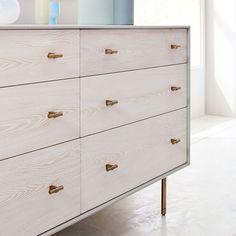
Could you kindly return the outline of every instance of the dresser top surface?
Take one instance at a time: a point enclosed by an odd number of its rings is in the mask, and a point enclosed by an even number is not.
[[[164,28],[171,29],[188,29],[191,27],[189,26],[143,26],[123,25],[88,25],[90,26],[82,25],[84,26],[78,25],[25,25],[21,24],[23,25],[0,25],[0,30],[55,30],[59,29],[78,30],[82,29],[89,30],[98,29],[96,30],[103,29],[166,29]]]

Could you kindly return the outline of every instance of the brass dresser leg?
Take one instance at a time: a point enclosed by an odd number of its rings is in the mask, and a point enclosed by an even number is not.
[[[165,177],[163,180],[162,178],[162,182],[161,191],[162,191],[161,196],[161,212],[162,216],[165,216],[166,214],[166,186],[167,180]]]

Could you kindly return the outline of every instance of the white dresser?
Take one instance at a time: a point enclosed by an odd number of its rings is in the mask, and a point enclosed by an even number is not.
[[[65,26],[46,27],[34,26],[8,26],[0,28],[0,163],[0,236],[23,236],[50,235],[80,220],[110,204],[139,190],[157,181],[162,179],[162,216],[166,213],[166,176],[189,165],[189,27],[87,27]]]

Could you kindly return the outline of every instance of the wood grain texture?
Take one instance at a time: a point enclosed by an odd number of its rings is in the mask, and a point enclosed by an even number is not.
[[[0,33],[0,87],[12,85],[28,83],[61,79],[65,78],[78,77],[79,73],[79,32],[75,30],[5,30],[1,30]],[[48,59],[47,56],[49,52],[63,54],[63,58],[53,59]]]
[[[46,232],[41,235],[46,236],[52,235],[86,218],[92,215],[117,202],[137,192],[142,190],[147,187],[148,187],[153,184],[162,179],[167,177],[172,174],[179,171],[188,166],[189,166],[189,163],[185,163],[187,164],[182,165],[175,169],[169,172],[159,176],[158,177],[139,186],[138,186],[130,191],[129,191],[124,194],[120,195],[113,199],[103,204],[96,207],[91,210],[84,213],[79,216],[67,221],[63,224],[56,226],[58,227],[53,228]]]
[[[99,74],[144,68],[181,63],[187,63],[187,29],[131,29],[129,30],[81,30],[81,51],[80,72],[82,76],[94,75]],[[118,50],[118,54],[110,55],[105,55],[104,51],[107,48]],[[181,48],[174,50],[170,47],[172,43],[181,45]]]
[[[81,78],[81,135],[83,136],[105,130],[122,125],[170,111],[185,107],[187,106],[187,64],[182,64],[182,65],[163,67],[158,68],[111,74],[107,75],[96,76]],[[111,107],[107,107],[105,103],[106,99],[111,99],[118,100],[119,103]],[[178,91],[171,91],[171,86],[178,86],[182,89]]]
[[[1,175],[0,182],[0,210],[1,208],[0,220],[1,224],[0,231],[0,236],[35,236],[72,218],[80,214],[80,158],[79,141],[72,142],[45,149],[15,158],[0,162],[0,171]],[[49,196],[48,189],[50,185],[63,185],[65,190]]]
[[[187,153],[186,149],[187,135],[187,109],[182,109],[168,114],[149,119],[116,129],[90,136],[81,139],[82,163],[81,176],[82,180],[81,199],[82,200],[81,207],[82,212],[87,211],[142,184],[179,166],[187,162]],[[119,168],[110,172],[106,172],[105,165],[110,164],[118,164]],[[178,145],[171,145],[170,138],[178,138],[182,140]]]
[[[189,95],[188,60],[188,27],[160,27],[102,26],[98,27],[60,26],[0,26],[0,105],[1,109],[0,126],[0,212],[0,236],[26,236],[49,235],[76,221],[94,213],[117,200],[145,187],[161,178],[178,170],[189,164]],[[64,190],[56,194],[48,195],[49,185],[64,185]],[[63,116],[56,119],[47,119],[48,111],[63,112]],[[49,60],[46,55],[50,52],[63,54],[63,58]],[[104,102],[108,99],[119,100],[117,106],[107,108]],[[106,173],[105,164],[118,164],[119,168]],[[118,49],[118,54],[104,55],[105,48]],[[180,138],[182,142],[174,146],[170,142],[170,138]],[[79,137],[113,128],[122,125],[121,127],[78,139]],[[178,50],[170,50],[171,43],[182,45]],[[181,91],[171,92],[170,86],[181,86]],[[66,141],[71,142],[55,145]],[[166,112],[170,113],[157,116]],[[78,79],[68,79],[74,77]]]
[[[0,105],[1,109],[0,124],[0,160],[7,158],[37,149],[80,137],[79,136],[79,79],[73,79],[71,80],[42,83],[38,84],[26,85],[0,89]],[[63,116],[55,119],[48,119],[48,112],[50,111],[63,112]]]

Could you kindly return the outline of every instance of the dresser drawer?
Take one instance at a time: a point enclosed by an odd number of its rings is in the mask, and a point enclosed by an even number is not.
[[[129,72],[117,73],[110,75],[106,75],[87,77],[81,79],[81,135],[83,136],[122,125],[170,111],[185,107],[187,106],[187,64],[182,64],[180,65],[156,68]],[[106,103],[110,101],[119,102],[111,106]]]
[[[68,143],[59,145],[21,156],[0,162],[0,171],[1,175],[0,182],[0,210],[1,208],[0,220],[1,224],[0,231],[0,236],[35,236],[72,218],[80,215],[80,172],[79,141],[75,141]],[[48,193],[51,188],[51,194]],[[56,189],[52,186],[58,187]]]
[[[53,80],[67,78],[78,77],[79,73],[79,32],[75,30],[10,30],[6,31],[1,29],[0,34],[0,49],[1,53],[0,58],[0,87],[5,86],[28,83]],[[60,58],[48,58],[48,53],[54,53]],[[50,54],[52,57],[56,55]]]
[[[0,160],[44,147],[52,145],[79,137],[79,79],[72,79],[65,81],[51,82],[28,85],[3,88],[0,91],[0,105],[1,109],[0,124]]]
[[[81,151],[82,168],[81,172],[82,182],[82,197],[81,209],[83,213],[134,188],[175,168],[187,163],[187,110],[183,109],[157,117],[152,118],[119,128],[87,137],[81,139]],[[117,168],[107,172],[106,168]],[[177,145],[171,143],[171,138],[173,143],[176,141]]]
[[[122,29],[124,30],[81,30],[81,75],[84,76],[129,70],[175,64],[187,62],[187,47],[188,29],[142,29],[128,30]]]

